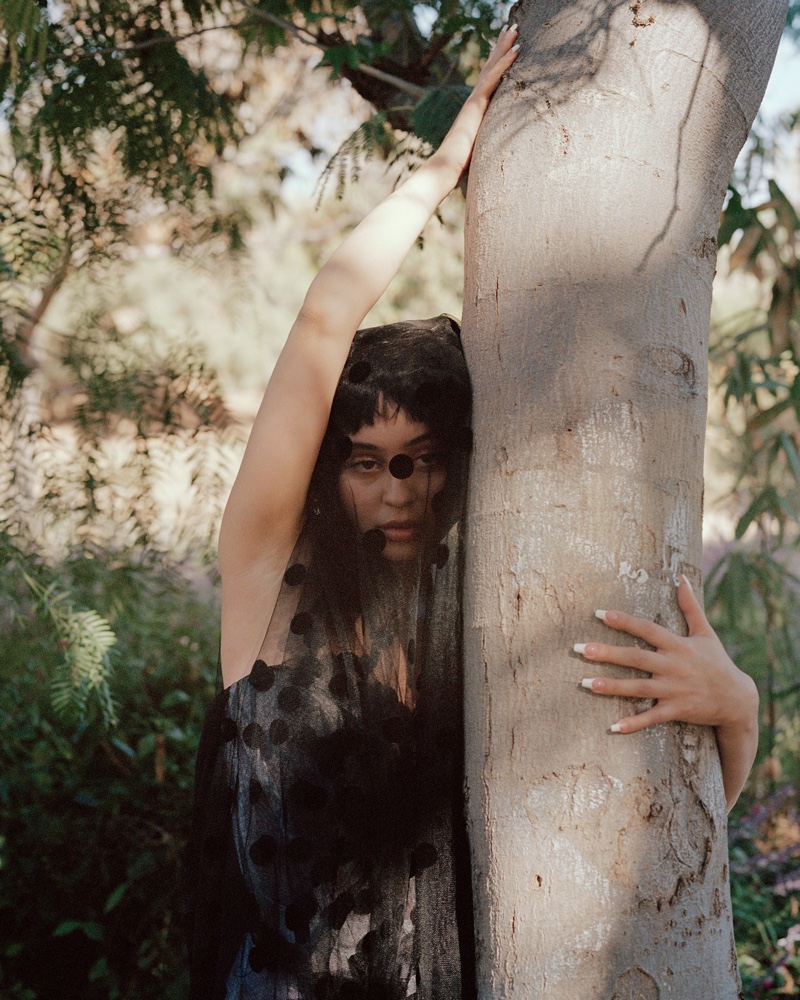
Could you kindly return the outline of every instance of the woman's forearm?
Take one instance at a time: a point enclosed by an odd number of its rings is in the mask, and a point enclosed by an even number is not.
[[[717,726],[715,730],[722,772],[722,777],[728,812],[732,809],[744,786],[756,756],[759,736],[757,715],[755,713],[749,722],[743,722],[735,726]]]
[[[375,208],[347,238],[321,270],[310,287],[302,311],[314,319],[317,329],[335,336],[342,330],[355,330],[386,288],[438,206],[458,182],[468,164],[478,131],[493,92],[503,74],[516,58],[516,26],[503,31],[474,88],[440,146],[400,187]]]
[[[323,329],[356,329],[398,271],[404,259],[438,206],[458,182],[458,173],[449,162],[430,158],[400,187],[368,214],[339,247],[314,279],[305,298],[303,311],[314,316]]]

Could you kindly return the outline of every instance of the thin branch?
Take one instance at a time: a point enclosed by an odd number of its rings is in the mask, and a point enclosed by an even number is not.
[[[28,316],[27,321],[16,337],[23,358],[30,366],[34,367],[30,349],[33,334],[40,323],[55,294],[63,284],[71,269],[71,247],[68,243],[60,265],[43,290],[40,301]]]
[[[267,22],[279,27],[291,34],[302,42],[324,50],[326,46],[319,41],[318,37],[307,29],[299,27],[290,21],[275,15],[262,11],[246,0],[239,0],[242,4],[253,16],[261,21]]]
[[[243,0],[245,6],[253,15],[238,22],[203,27],[181,35],[154,38],[143,42],[108,47],[101,49],[88,49],[76,52],[67,57],[59,53],[50,54],[45,58],[47,63],[67,58],[76,63],[82,59],[108,55],[125,55],[132,52],[142,51],[162,45],[171,45],[208,32],[222,30],[238,30],[266,22],[282,28],[303,43],[325,51],[329,48],[312,33],[282,18],[259,10]],[[426,93],[426,89],[403,79],[366,64],[360,64],[357,71],[386,83],[418,100]],[[32,60],[27,64],[31,66],[36,65],[37,60]]]
[[[305,29],[298,26],[287,20],[260,10],[245,0],[241,0],[246,9],[250,11],[254,16],[282,28],[303,43],[310,45],[325,51],[328,47],[317,36]],[[370,65],[360,64],[354,72],[360,72],[390,85],[397,89],[406,93],[418,100],[425,94],[426,88],[418,86],[392,74],[387,73]]]
[[[390,85],[396,89],[406,93],[415,98],[419,99],[425,94],[427,89],[411,83],[393,75],[366,64],[360,64],[354,72],[359,72],[377,79]]]
[[[257,19],[246,18],[238,22],[203,27],[181,35],[162,36],[138,43],[125,44],[98,49],[86,49],[77,51],[68,56],[61,53],[54,53],[47,56],[45,62],[52,62],[70,58],[74,63],[85,58],[108,55],[124,55],[130,52],[141,51],[162,45],[172,45],[207,32],[230,29],[235,30],[252,26],[261,22]],[[37,60],[32,60],[27,65],[35,65]]]

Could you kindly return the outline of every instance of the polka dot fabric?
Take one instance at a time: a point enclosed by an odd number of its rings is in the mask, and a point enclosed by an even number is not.
[[[461,798],[461,689],[456,592],[459,557],[457,524],[425,554],[411,600],[388,577],[373,539],[362,540],[353,560],[361,598],[345,607],[314,541],[304,536],[286,570],[278,604],[252,672],[219,694],[208,712],[198,757],[195,816],[189,855],[191,1000],[458,1000],[472,996],[470,891]]]

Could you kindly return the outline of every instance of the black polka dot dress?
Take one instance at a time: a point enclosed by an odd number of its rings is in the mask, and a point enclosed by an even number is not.
[[[470,889],[463,817],[458,525],[453,526],[420,558],[416,582],[400,584],[382,559],[374,539],[363,536],[353,551],[331,551],[312,518],[286,571],[276,609],[251,673],[220,693],[209,708],[198,755],[193,829],[188,855],[191,1000],[453,1000],[473,996]],[[352,561],[343,575],[343,558]]]

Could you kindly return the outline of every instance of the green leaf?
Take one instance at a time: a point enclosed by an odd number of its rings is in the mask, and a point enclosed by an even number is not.
[[[79,921],[71,920],[67,920],[58,925],[54,931],[53,936],[58,937],[65,936],[70,933],[81,928],[83,924]]]
[[[446,86],[429,89],[420,100],[411,115],[411,125],[415,135],[434,148],[438,148],[469,94],[469,88]]]
[[[768,187],[771,197],[777,204],[777,209],[779,217],[789,232],[795,232],[800,230],[800,219],[791,202],[787,197],[774,179],[768,179]]]
[[[53,936],[59,937],[67,935],[75,931],[81,931],[88,939],[96,941],[102,941],[103,937],[103,933],[101,925],[95,922],[89,922],[70,920],[62,922],[53,932]]]
[[[188,703],[190,701],[190,697],[185,691],[176,689],[168,693],[162,700],[159,707],[163,710],[168,709],[176,705]]]
[[[109,968],[106,956],[101,956],[92,966],[88,974],[89,981],[93,982],[102,979],[107,978],[109,974]]]
[[[794,408],[797,420],[800,421],[800,375],[795,377],[795,378],[789,389],[791,403]]]
[[[111,743],[114,747],[127,756],[133,759],[136,757],[136,752],[126,743],[120,739],[115,737],[110,740]]]
[[[767,486],[752,502],[737,524],[735,531],[736,540],[741,539],[747,529],[754,519],[763,513],[768,512],[775,513],[777,505],[777,494],[774,486]]]
[[[735,188],[729,187],[730,197],[722,216],[720,228],[718,234],[718,247],[729,243],[734,234],[739,230],[745,230],[753,222],[754,216],[753,212],[744,208],[740,194]]]
[[[339,44],[327,48],[321,60],[319,65],[331,66],[330,78],[335,79],[340,76],[343,69],[346,65],[353,69],[357,69],[360,64],[360,54],[356,46],[348,44]]]
[[[106,901],[103,910],[106,915],[113,910],[119,904],[126,892],[129,886],[129,882],[123,882],[113,890]]]
[[[781,431],[778,436],[778,439],[786,456],[787,462],[796,481],[800,484],[800,456],[793,440],[785,431]]]

